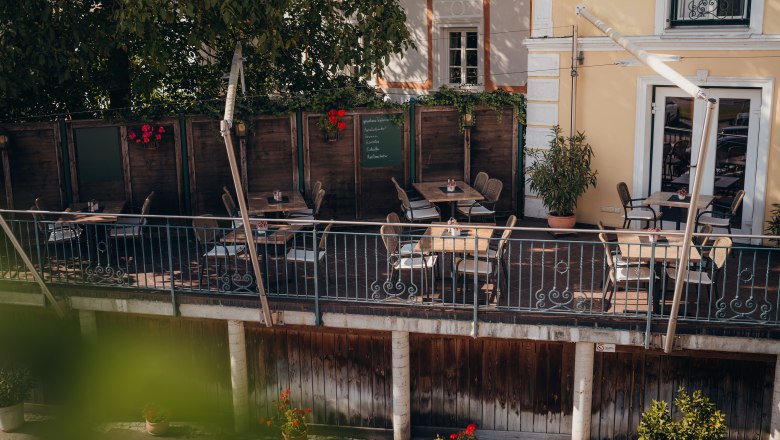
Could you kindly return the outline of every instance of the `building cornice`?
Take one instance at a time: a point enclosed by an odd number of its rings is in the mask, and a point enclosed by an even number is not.
[[[646,50],[657,51],[722,51],[735,50],[776,51],[780,50],[780,35],[753,35],[746,33],[735,34],[725,33],[701,33],[694,35],[687,35],[639,36],[627,37],[629,41]],[[571,50],[572,40],[570,36],[561,38],[528,38],[523,41],[530,52],[567,52]],[[578,43],[579,49],[585,51],[623,51],[622,47],[617,44],[607,37],[580,37]]]

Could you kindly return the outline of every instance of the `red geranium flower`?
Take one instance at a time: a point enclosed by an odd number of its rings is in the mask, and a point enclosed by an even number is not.
[[[137,138],[137,134],[134,132],[132,132],[128,135],[129,139],[134,140]]]
[[[339,109],[337,112],[337,116],[339,117],[343,117],[347,114],[346,113],[344,109]]]
[[[346,123],[344,122],[338,122],[337,124],[337,128],[339,131],[343,131],[346,127]]]

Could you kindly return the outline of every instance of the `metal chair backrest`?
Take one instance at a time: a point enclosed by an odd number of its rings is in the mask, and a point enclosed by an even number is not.
[[[517,217],[514,215],[510,215],[507,219],[505,226],[510,228],[515,227],[515,226],[517,222]]]
[[[725,263],[727,257],[731,251],[732,244],[733,244],[731,239],[727,237],[718,237],[714,242],[710,253],[710,257],[716,269],[720,270]]]
[[[617,191],[624,209],[631,205],[631,196],[626,183],[624,182],[619,182],[617,185]]]
[[[489,179],[489,175],[485,172],[479,172],[475,177],[472,186],[474,189],[481,193],[484,193],[486,189],[486,185]]]
[[[698,237],[698,240],[694,240],[694,242],[698,241],[698,247],[705,247],[711,237],[706,234],[712,234],[713,230],[712,226],[708,224],[704,224],[700,227],[699,234],[704,234],[703,236]]]
[[[388,257],[398,253],[400,240],[393,226],[389,225],[383,225],[380,229],[380,235],[386,248]]]
[[[503,254],[507,243],[513,232],[510,228],[503,231],[503,232],[499,240],[499,244],[496,251],[496,258],[499,259],[503,258]],[[513,214],[510,218],[516,217]]]
[[[731,208],[730,209],[730,213],[732,216],[735,215],[741,204],[743,200],[745,195],[745,191],[743,190],[739,190],[736,194],[732,202]]]
[[[321,188],[315,196],[313,212],[313,216],[316,217],[319,213],[322,204],[325,196],[325,190]]]
[[[390,178],[392,179],[395,185],[397,191],[398,197],[401,202],[403,209],[407,211],[411,209],[411,207],[410,202],[406,193],[405,190],[398,185],[394,178]]]
[[[229,217],[232,217],[237,214],[237,210],[231,195],[227,193],[222,193],[222,200]]]
[[[141,211],[141,215],[142,219],[147,215],[149,215],[151,210],[151,206],[155,198],[155,193],[153,190],[147,197],[144,202]]]
[[[327,240],[327,236],[330,231],[331,231],[333,224],[334,223],[329,223],[322,232],[320,238],[319,244],[318,246],[318,250],[325,250]],[[320,191],[324,192],[324,189]]]
[[[602,243],[604,248],[605,255],[605,259],[607,263],[611,270],[614,263],[610,256],[612,255],[611,250],[608,239],[604,232],[598,234],[599,239]]]
[[[322,182],[320,181],[315,181],[315,182],[312,187],[311,194],[310,192],[311,196],[312,199],[316,198],[316,196],[322,188]]]
[[[492,178],[487,182],[484,194],[485,199],[489,203],[496,203],[500,197],[503,188],[503,184],[501,180]]]
[[[205,215],[194,218],[192,222],[194,232],[198,241],[203,244],[213,243],[216,235],[216,231],[219,226],[218,221],[209,215]]]

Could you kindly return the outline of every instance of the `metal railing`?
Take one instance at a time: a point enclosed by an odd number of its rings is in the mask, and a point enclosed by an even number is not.
[[[476,226],[494,229],[493,237],[482,238],[477,234],[441,238],[424,235],[424,229],[409,230],[409,224],[399,225],[390,233],[380,234],[381,223],[362,222],[299,222],[288,220],[263,220],[264,230],[255,233],[266,290],[270,298],[297,298],[319,303],[331,301],[472,310],[489,311],[596,316],[650,321],[668,317],[676,268],[671,244],[647,240],[629,243],[601,243],[595,231],[578,230],[575,238],[551,237],[548,229],[513,228],[512,235],[501,243],[502,227]],[[39,212],[49,220],[34,219],[30,211],[1,211],[44,280],[49,283],[163,291],[217,295],[256,296],[257,288],[241,227],[236,229],[232,218],[209,217],[216,225],[193,227],[193,217],[146,216],[147,223],[136,216],[122,216],[118,223],[64,221],[68,213]],[[691,265],[682,300],[680,321],[780,325],[780,248],[733,244],[727,249],[714,247],[711,241],[694,249],[703,257]],[[0,280],[33,281],[32,276],[5,235],[0,236]],[[621,250],[646,255],[632,261]],[[728,257],[713,258],[722,249]],[[334,228],[325,232],[328,223]]]
[[[672,27],[685,26],[730,25],[739,25],[748,26],[750,21],[750,0],[671,0],[670,17],[670,23]]]

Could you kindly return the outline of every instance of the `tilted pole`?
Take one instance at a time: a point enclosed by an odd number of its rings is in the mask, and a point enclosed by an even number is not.
[[[577,5],[577,14],[586,19],[640,61],[696,99],[701,99],[707,102],[703,131],[693,179],[693,185],[686,223],[681,259],[679,264],[666,338],[664,342],[664,351],[669,354],[672,350],[684,282],[688,279],[688,270],[689,256],[695,225],[695,220],[698,209],[698,198],[701,188],[701,181],[703,177],[704,162],[708,150],[710,127],[712,120],[712,111],[717,104],[717,99],[708,96],[705,91],[690,81],[678,72],[668,66],[658,57],[639,48],[632,43],[628,39],[588,11],[584,5]]]
[[[236,90],[240,71],[242,70],[242,47],[240,42],[236,44],[232,61],[226,99],[224,117],[220,125],[220,130],[224,139],[232,177],[235,188],[245,234],[261,303],[263,316],[266,326],[272,327],[272,320],[265,290],[257,252],[248,213],[248,209],[236,160],[230,129],[232,125],[235,105]]]
[[[34,279],[41,289],[46,298],[50,301],[60,319],[65,317],[65,313],[56,299],[48,288],[30,259],[17,239],[1,213],[0,215],[0,226],[3,230],[22,259],[25,265],[30,271]]]

